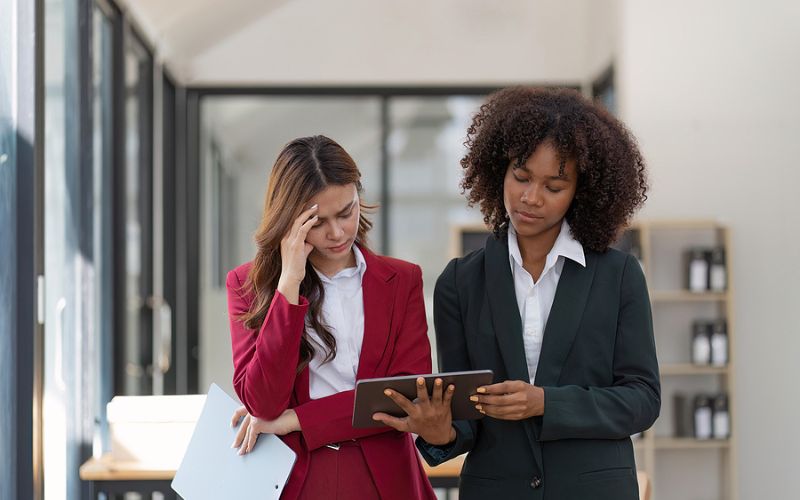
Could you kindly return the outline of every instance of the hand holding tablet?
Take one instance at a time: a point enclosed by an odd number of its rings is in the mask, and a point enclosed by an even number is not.
[[[419,429],[406,428],[405,422],[412,421],[426,426],[433,425],[443,425],[449,433],[450,423],[442,406],[449,406],[452,420],[477,419],[483,416],[469,400],[478,387],[492,383],[493,372],[489,370],[472,371],[382,378],[361,380],[357,382],[353,417],[353,426],[357,428],[373,427],[389,425],[397,429],[420,434]],[[418,386],[417,379],[422,379],[425,383]],[[436,379],[441,380],[441,385],[435,384]],[[373,419],[376,413],[380,420]],[[415,418],[407,419],[408,414]],[[454,390],[447,390],[452,385]]]

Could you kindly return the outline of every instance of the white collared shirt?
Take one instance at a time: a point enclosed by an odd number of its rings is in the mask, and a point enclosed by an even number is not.
[[[554,299],[557,287],[564,264],[564,259],[568,258],[585,267],[585,256],[583,246],[571,236],[569,224],[563,220],[559,235],[547,256],[544,268],[537,283],[535,282],[529,272],[524,269],[516,233],[512,225],[509,225],[508,238],[509,257],[519,311],[522,323],[524,348],[531,385],[535,378],[542,346],[543,335]],[[557,335],[558,331],[551,333]]]
[[[362,281],[366,268],[366,260],[357,245],[352,245],[357,266],[344,269],[331,278],[316,270],[324,289],[324,298],[321,309],[321,319],[335,338],[337,349],[335,358],[323,364],[326,352],[321,346],[325,345],[306,317],[306,330],[312,340],[316,343],[314,356],[309,364],[310,398],[317,399],[344,391],[354,389],[364,331],[364,312],[362,286]]]

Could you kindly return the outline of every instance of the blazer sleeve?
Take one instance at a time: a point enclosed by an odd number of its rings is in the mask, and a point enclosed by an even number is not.
[[[457,292],[456,271],[457,259],[452,259],[438,279],[434,290],[434,322],[440,371],[444,372],[472,370],[469,358]],[[418,436],[416,444],[422,456],[430,466],[435,466],[471,450],[473,446],[478,424],[474,421],[465,420],[452,422],[456,433],[456,439],[453,443],[439,446],[430,444]]]
[[[251,306],[240,293],[241,283],[235,271],[230,271],[226,283],[234,368],[233,385],[238,396],[250,414],[262,419],[273,420],[288,408],[296,377],[301,337],[303,333],[308,302],[302,296],[298,305],[290,304],[280,292],[275,293],[264,321],[259,331],[248,329],[239,318]]]
[[[545,411],[543,416],[534,419],[540,441],[566,439],[621,439],[649,428],[660,414],[660,384],[649,297],[643,272],[636,260],[628,255],[621,280],[620,302],[613,362],[613,384],[609,387],[581,387],[574,385],[544,387],[545,399]]]
[[[328,444],[364,437],[394,430],[388,427],[357,429],[352,427],[355,390],[349,390],[301,404],[294,408],[299,420],[303,437],[310,451]],[[430,343],[427,337],[427,324],[424,301],[420,266],[414,266],[409,294],[395,299],[407,301],[403,321],[398,331],[392,356],[389,362],[386,376],[398,376],[431,373]]]

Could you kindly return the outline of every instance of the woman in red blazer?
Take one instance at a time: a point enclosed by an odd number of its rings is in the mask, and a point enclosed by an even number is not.
[[[387,427],[360,429],[351,427],[356,379],[430,373],[431,359],[419,266],[371,253],[366,245],[366,235],[371,225],[362,212],[360,173],[350,155],[330,138],[315,136],[291,141],[280,154],[271,173],[261,224],[256,234],[257,252],[254,260],[231,271],[226,278],[234,364],[233,386],[244,406],[234,416],[233,423],[243,422],[234,444],[241,454],[251,451],[260,432],[278,434],[297,454],[297,460],[281,498],[435,499],[410,435]]]

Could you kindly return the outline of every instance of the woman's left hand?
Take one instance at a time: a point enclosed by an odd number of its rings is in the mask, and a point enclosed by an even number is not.
[[[232,420],[232,425],[234,428],[241,419],[242,421],[241,426],[232,445],[232,448],[239,448],[239,455],[243,455],[250,452],[255,445],[257,438],[260,433],[268,433],[280,436],[296,431],[301,431],[298,417],[293,409],[287,409],[276,419],[271,421],[260,419],[249,414],[245,407],[240,407],[234,414]]]
[[[513,380],[481,387],[477,389],[478,394],[470,397],[471,402],[476,403],[476,408],[482,413],[491,417],[504,420],[520,420],[544,414],[544,389],[519,380]]]

